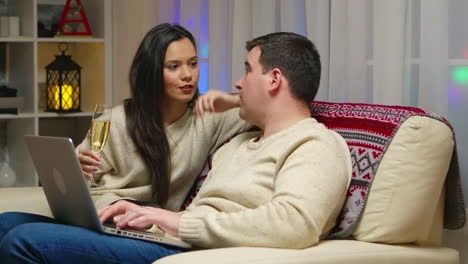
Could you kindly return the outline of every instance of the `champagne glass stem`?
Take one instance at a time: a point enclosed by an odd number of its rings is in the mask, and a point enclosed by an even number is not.
[[[97,184],[94,179],[94,173],[93,171],[91,176],[88,180],[88,185],[91,187],[97,186]]]
[[[94,177],[94,171],[91,172],[91,177],[87,179],[89,180],[87,182],[89,187],[93,187],[98,186],[98,185],[95,180]],[[100,151],[96,151],[97,154],[99,154],[102,152]]]

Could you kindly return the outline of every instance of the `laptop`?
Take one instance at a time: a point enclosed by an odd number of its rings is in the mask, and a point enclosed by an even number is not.
[[[59,222],[64,224],[82,227],[99,232],[117,236],[121,236],[190,249],[191,245],[177,238],[165,237],[150,232],[131,230],[123,230],[115,228],[112,224],[101,224],[81,169],[79,161],[76,155],[73,143],[70,138],[60,137],[51,137],[26,135],[24,137],[45,194],[52,213],[55,219]]]

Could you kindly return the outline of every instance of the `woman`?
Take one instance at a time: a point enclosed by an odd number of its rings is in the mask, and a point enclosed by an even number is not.
[[[173,211],[179,210],[197,175],[201,170],[208,156],[230,137],[251,127],[251,125],[239,119],[238,110],[239,99],[237,95],[231,95],[219,92],[210,92],[197,99],[198,95],[197,83],[199,78],[198,60],[194,38],[187,30],[177,25],[161,24],[150,30],[143,39],[134,58],[129,75],[131,98],[113,109],[111,128],[107,144],[102,153],[102,159],[89,151],[89,142],[86,138],[79,147],[79,157],[84,173],[89,177],[98,164],[100,169],[94,176],[98,186],[91,190],[99,209],[120,199],[143,201]],[[104,235],[79,228],[57,225],[53,218],[23,213],[0,213],[0,244],[6,236],[14,236],[21,226],[27,228],[52,228],[51,237],[57,238],[61,237],[57,232],[76,232],[76,239],[90,235],[100,238]],[[57,253],[56,257],[64,259],[68,249],[60,248],[61,243],[55,240]],[[129,247],[135,242],[128,238]],[[139,256],[136,251],[130,258]],[[84,246],[81,250],[91,249]],[[105,246],[112,247],[111,243]]]
[[[89,140],[85,139],[79,147],[79,157],[85,177],[93,176],[98,185],[90,190],[99,209],[120,199],[128,199],[149,202],[172,211],[178,211],[208,156],[214,152],[221,144],[234,135],[247,129],[252,126],[239,119],[238,108],[221,113],[209,113],[203,115],[205,111],[224,111],[239,105],[239,96],[213,91],[199,98],[194,108],[198,95],[197,85],[199,77],[198,59],[193,36],[185,29],[176,25],[163,24],[155,27],[147,33],[136,53],[129,74],[131,98],[113,109],[111,130],[108,141],[102,153],[102,159],[91,152]]]

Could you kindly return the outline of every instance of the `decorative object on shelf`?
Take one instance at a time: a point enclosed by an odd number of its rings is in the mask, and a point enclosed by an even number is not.
[[[7,74],[7,60],[8,56],[7,51],[7,43],[5,42],[0,42],[0,85],[4,85],[8,83]]]
[[[22,97],[0,97],[0,114],[17,114],[22,111],[23,111],[24,105],[24,98]]]
[[[63,113],[72,112],[80,112],[80,100],[81,78],[81,66],[72,60],[71,56],[65,55],[66,50],[68,50],[68,45],[65,43],[59,43],[59,49],[62,53],[61,55],[57,55],[55,60],[45,67],[46,71],[46,85],[47,87],[46,92],[47,106],[46,111],[51,112],[59,112]]]
[[[67,0],[63,11],[60,20],[56,37],[69,36],[92,36],[92,32],[90,27],[82,4],[80,0]]]
[[[9,16],[9,37],[16,37],[20,36],[20,17],[18,16]]]
[[[9,17],[7,16],[0,16],[0,37],[8,37],[9,33]]]
[[[1,87],[0,85],[0,97],[16,97],[17,93],[17,89],[7,87],[6,85],[2,85]]]
[[[23,97],[17,97],[17,90],[13,88],[10,88],[4,85],[3,85],[1,86],[0,87],[0,114],[17,114],[20,109],[22,110],[24,104]]]
[[[8,162],[4,162],[0,163],[0,187],[11,187],[15,185],[16,179],[16,174],[12,168],[10,167]]]
[[[19,37],[20,35],[20,17],[18,16],[0,16],[0,37]]]
[[[8,151],[6,147],[7,139],[6,137],[7,123],[6,121],[0,121],[0,187],[10,187],[14,185],[16,181],[16,174],[13,170],[9,165],[9,160]]]
[[[8,13],[8,0],[0,0],[0,14],[3,15],[7,13]]]
[[[38,3],[37,8],[37,31],[38,37],[45,38],[54,37],[57,31],[61,15],[64,9],[64,3],[59,4],[53,3]]]

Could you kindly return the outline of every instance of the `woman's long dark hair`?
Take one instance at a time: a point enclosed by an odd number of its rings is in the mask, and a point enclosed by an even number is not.
[[[170,164],[170,150],[163,123],[162,108],[164,96],[164,80],[163,75],[165,54],[170,43],[186,38],[190,40],[196,49],[195,41],[191,33],[179,25],[161,24],[152,28],[146,35],[140,44],[132,63],[129,74],[129,80],[131,92],[131,98],[125,100],[124,105],[126,117],[126,123],[128,132],[150,172],[152,184],[152,201],[162,206],[166,205],[169,194],[170,175],[171,169]],[[198,95],[198,91],[189,104],[190,106]]]

